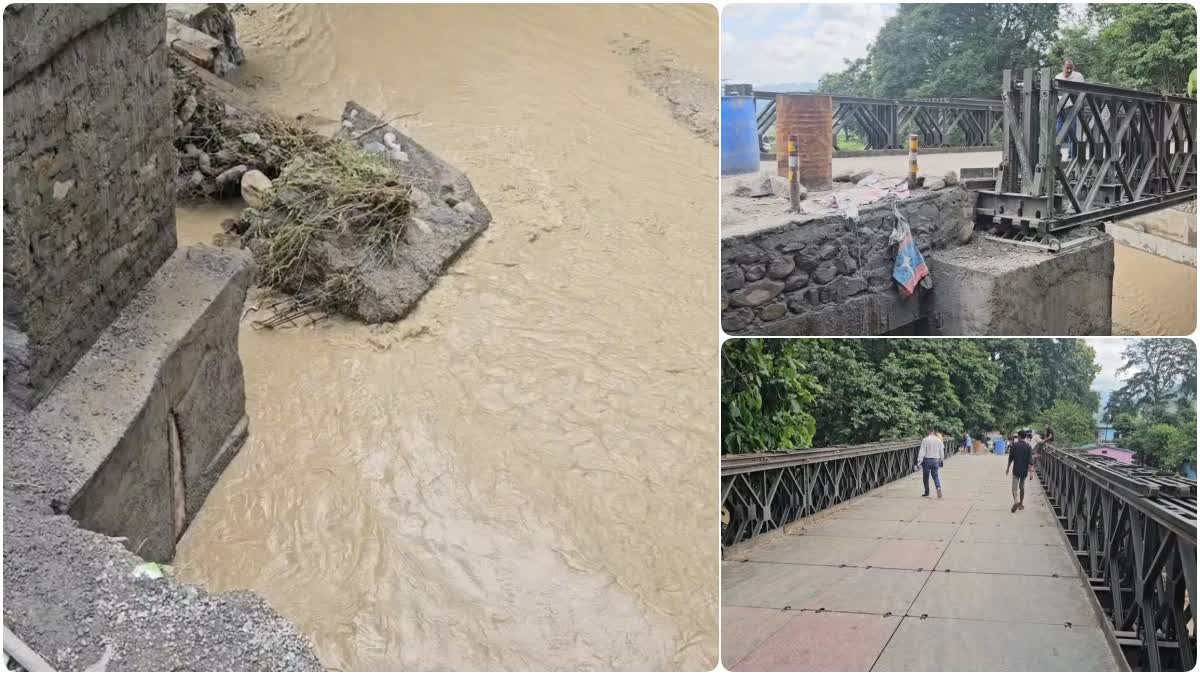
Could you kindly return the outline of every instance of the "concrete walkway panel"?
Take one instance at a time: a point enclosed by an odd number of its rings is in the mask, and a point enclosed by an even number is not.
[[[876,550],[861,564],[865,566],[915,570],[931,570],[939,560],[947,546],[949,542],[893,539],[882,542]]]
[[[1062,536],[1057,526],[963,524],[955,534],[954,540],[975,543],[991,543],[1041,545],[1064,545]]]
[[[1036,526],[1045,525],[1056,525],[1054,517],[1048,512],[1032,511],[1028,509],[1014,513],[1004,509],[991,510],[973,509],[967,516],[964,522],[968,524],[1001,525],[1019,526],[1032,524]]]
[[[805,602],[804,609],[824,609],[828,611],[863,612],[900,615],[906,612],[918,595],[930,573],[910,570],[844,568],[840,578]]]
[[[1029,575],[1077,577],[1076,567],[1065,546],[1051,546],[962,542],[955,540],[950,545],[938,565],[939,570],[949,569],[955,572],[966,572]]]
[[[937,672],[957,671],[1026,672],[1052,671],[1113,672],[1118,668],[1101,629],[1092,627],[1066,627],[1037,624],[947,619],[905,617],[874,666],[874,671]]]
[[[1069,622],[1076,626],[1099,626],[1098,620],[1086,595],[1081,592],[1081,581],[1076,577],[1061,578],[1011,575],[933,572],[909,613],[915,615],[927,614],[932,617],[1052,624],[1060,625]]]
[[[746,551],[743,557],[753,561],[819,565],[857,565],[868,558],[883,541],[871,538],[833,537],[816,535],[796,536],[791,535],[778,538],[769,543]]]
[[[914,519],[915,522],[957,524],[962,522],[972,508],[972,504],[965,502],[942,502],[921,510]]]
[[[743,580],[731,588],[722,588],[722,604],[745,607],[774,608],[781,609],[785,607],[796,609],[811,606],[815,596],[843,579],[846,572],[844,568],[828,566],[747,562],[740,565],[750,568],[753,578]]]
[[[903,527],[904,523],[900,522],[892,523],[831,517],[814,524],[801,527],[800,535],[816,535],[845,537],[878,538],[893,536]]]
[[[795,615],[784,610],[740,607],[723,607],[721,615],[721,662],[729,670],[747,655],[764,642]]]
[[[743,659],[730,670],[768,672],[790,671],[794,672],[865,671],[869,670],[895,630],[901,618],[831,612],[800,612],[750,655]]]
[[[869,504],[858,504],[841,510],[835,515],[839,518],[844,519],[868,520],[884,522],[907,522],[916,517],[919,511],[918,507],[898,504],[873,505]]]
[[[959,525],[952,523],[930,523],[917,521],[907,524],[895,537],[900,539],[949,542],[959,529]]]

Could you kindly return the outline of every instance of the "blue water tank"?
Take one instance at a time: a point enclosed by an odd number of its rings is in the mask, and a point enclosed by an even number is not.
[[[994,443],[994,454],[1005,454],[1006,442],[1002,439],[997,439]]]
[[[722,96],[720,140],[721,148],[721,175],[731,175],[758,172],[760,160],[755,99],[750,96]]]

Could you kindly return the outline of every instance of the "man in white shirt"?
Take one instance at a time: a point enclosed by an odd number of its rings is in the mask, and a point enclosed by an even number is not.
[[[1062,72],[1056,76],[1056,79],[1073,81],[1078,82],[1084,82],[1085,80],[1084,76],[1078,71],[1074,69],[1074,65],[1072,60],[1069,58],[1064,61]]]
[[[1073,62],[1069,57],[1063,63],[1062,71],[1054,79],[1078,82],[1084,82],[1085,78],[1079,71],[1075,70]],[[1075,141],[1078,135],[1079,127],[1079,120],[1076,118],[1071,132],[1065,140],[1068,150],[1068,159],[1074,159],[1075,155]],[[1064,123],[1064,119],[1072,105],[1069,101],[1061,116],[1059,116],[1056,126],[1056,133],[1060,131]]]
[[[937,436],[936,429],[930,429],[928,434],[922,441],[916,462],[922,468],[924,492],[923,497],[929,497],[929,480],[932,473],[938,499],[943,498],[939,474],[939,470],[944,460],[944,442]]]

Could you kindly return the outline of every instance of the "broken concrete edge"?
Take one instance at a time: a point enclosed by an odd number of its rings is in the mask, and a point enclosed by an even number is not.
[[[927,291],[919,289],[913,297],[902,297],[892,277],[894,262],[890,244],[893,210],[891,200],[862,207],[857,221],[841,213],[792,217],[786,222],[722,239],[722,329],[732,335],[878,335],[920,322],[927,314]],[[973,195],[959,187],[918,195],[896,203],[899,210],[908,219],[913,236],[923,254],[946,247],[956,246],[973,234]]]
[[[112,536],[127,536],[146,558],[164,562],[172,557],[177,536],[159,505],[172,503],[152,491],[169,489],[168,415],[187,433],[188,469],[185,479],[204,482],[201,471],[216,457],[244,415],[244,385],[236,345],[241,309],[253,270],[248,254],[195,245],[175,252],[37,408],[13,419],[22,422],[20,430],[6,427],[6,475],[41,486],[45,503],[70,513],[85,526]],[[134,479],[138,471],[151,473]]]
[[[104,22],[113,14],[129,6],[132,3],[58,5],[34,3],[13,3],[5,6],[3,13],[3,88],[5,92],[50,61],[65,47],[85,32]]]
[[[969,245],[935,252],[926,259],[936,283],[931,295],[929,321],[935,332],[942,335],[1053,336],[1106,336],[1112,334],[1112,305],[1114,269],[1114,239],[1104,233],[1095,240],[1057,253],[1035,251],[978,238]]]
[[[235,457],[247,435],[241,363],[237,351],[237,334],[252,267],[248,255],[199,245],[177,251],[106,330],[46,399],[32,411],[12,410],[5,415],[4,621],[59,668],[80,670],[96,660],[105,646],[115,646],[115,670],[320,669],[311,647],[295,628],[253,594],[211,594],[171,579],[131,579],[130,572],[144,560],[169,562],[176,542],[227,464]],[[253,626],[258,633],[247,635],[245,626]]]

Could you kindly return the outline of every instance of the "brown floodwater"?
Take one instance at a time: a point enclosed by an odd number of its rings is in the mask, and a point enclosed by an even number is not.
[[[249,63],[241,79],[261,101],[286,114],[337,119],[346,99],[355,99],[386,117],[420,112],[400,122],[409,133],[467,173],[496,219],[403,322],[371,327],[337,319],[302,329],[255,331],[245,318],[240,336],[251,436],[180,543],[176,561],[181,577],[214,590],[253,589],[309,635],[326,668],[349,670],[610,670],[709,669],[715,664],[717,636],[716,292],[717,150],[673,119],[666,103],[644,86],[610,42],[629,32],[717,84],[717,14],[710,6],[251,6],[253,15],[237,17]],[[180,241],[206,241],[232,207],[211,206],[179,212]]]
[[[1114,257],[1113,322],[1123,328],[1141,335],[1156,336],[1189,336],[1196,327],[1196,268],[1122,244],[1116,244]]]

